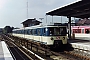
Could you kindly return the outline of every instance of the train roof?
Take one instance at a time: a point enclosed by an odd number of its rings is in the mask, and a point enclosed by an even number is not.
[[[24,29],[29,29],[34,28],[32,29],[41,28],[52,27],[67,27],[65,26],[61,26],[49,25],[39,25],[35,26],[27,27]]]
[[[13,31],[18,30],[23,30],[25,28],[19,28],[17,29],[13,29]]]
[[[79,29],[90,28],[90,26],[72,26],[71,29]]]
[[[66,26],[61,26],[49,25],[34,25],[36,26],[27,27],[23,28],[25,27],[19,29],[15,29],[12,31],[19,30],[30,29],[42,28],[51,27],[68,27]]]

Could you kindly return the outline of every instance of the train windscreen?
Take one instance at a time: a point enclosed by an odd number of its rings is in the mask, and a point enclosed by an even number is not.
[[[49,27],[50,32],[50,36],[66,36],[67,33],[66,28],[67,27]]]

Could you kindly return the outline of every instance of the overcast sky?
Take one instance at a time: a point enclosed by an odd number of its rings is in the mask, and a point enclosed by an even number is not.
[[[27,18],[27,0],[0,0],[0,27],[4,27],[8,25],[9,26],[18,27],[22,27],[22,26],[21,22],[25,21]],[[46,15],[46,12],[54,9],[67,4],[73,2],[77,0],[28,0],[28,18],[35,18],[40,21],[39,17],[40,18],[44,18],[42,21],[44,25],[46,21],[45,13]],[[62,18],[59,17],[54,17],[53,20],[54,18],[54,22],[60,22],[60,20]],[[50,19],[52,19],[51,16],[48,16],[47,19],[49,24],[52,20]],[[64,19],[63,22],[65,21]],[[59,18],[60,18],[59,20],[58,18]]]

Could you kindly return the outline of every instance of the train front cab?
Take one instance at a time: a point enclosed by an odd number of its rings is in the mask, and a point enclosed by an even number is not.
[[[50,37],[51,35],[51,39],[53,42],[53,46],[52,44],[51,49],[54,48],[52,49],[57,49],[58,47],[58,51],[60,49],[61,50],[65,49],[64,48],[67,44],[67,33],[66,26],[60,26],[62,27],[58,26],[60,27],[50,27],[48,28],[49,32]]]

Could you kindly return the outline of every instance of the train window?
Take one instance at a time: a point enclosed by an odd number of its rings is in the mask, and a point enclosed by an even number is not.
[[[50,35],[59,36],[59,35],[62,36],[66,36],[67,32],[66,27],[51,27],[49,28],[50,30]]]
[[[73,33],[81,33],[81,29],[73,29]]]
[[[40,35],[40,29],[38,29],[38,35]]]
[[[84,29],[82,29],[82,33],[84,33]]]
[[[50,28],[50,34],[51,36],[54,35],[54,28],[50,27],[49,30]]]
[[[26,35],[26,31],[25,29],[25,33]]]
[[[25,30],[23,30],[23,34],[25,34]]]
[[[59,28],[54,28],[54,33],[55,35],[59,35],[60,33],[60,28],[58,27]]]
[[[24,31],[26,35],[26,30],[24,30]]]
[[[22,30],[20,30],[20,34],[22,34]]]
[[[22,34],[24,34],[24,30],[22,30]]]
[[[34,35],[34,29],[32,29],[32,35]]]
[[[32,28],[30,31],[30,35],[32,35]]]
[[[85,33],[86,31],[87,35],[89,33],[89,29],[86,29]]]
[[[77,33],[81,33],[81,29],[79,29],[78,28]]]
[[[29,34],[31,35],[31,30],[29,30]]]
[[[33,29],[31,30],[32,36],[34,33],[33,32],[34,30]]]
[[[21,34],[21,30],[19,30],[19,34]]]
[[[31,35],[33,35],[33,28],[31,31]]]
[[[27,33],[28,35],[28,31],[27,29]]]
[[[74,34],[76,32],[74,28],[73,31]]]
[[[35,36],[36,34],[36,29],[33,30],[34,34]]]
[[[30,35],[30,30],[28,30],[28,34]]]
[[[28,32],[30,31],[28,30],[27,29],[27,34],[30,34]]]
[[[60,32],[61,36],[66,36],[67,32],[66,27],[60,27]]]
[[[45,29],[45,27],[43,32],[45,36],[46,34],[47,28]]]
[[[18,35],[18,31],[17,29],[17,33]]]

